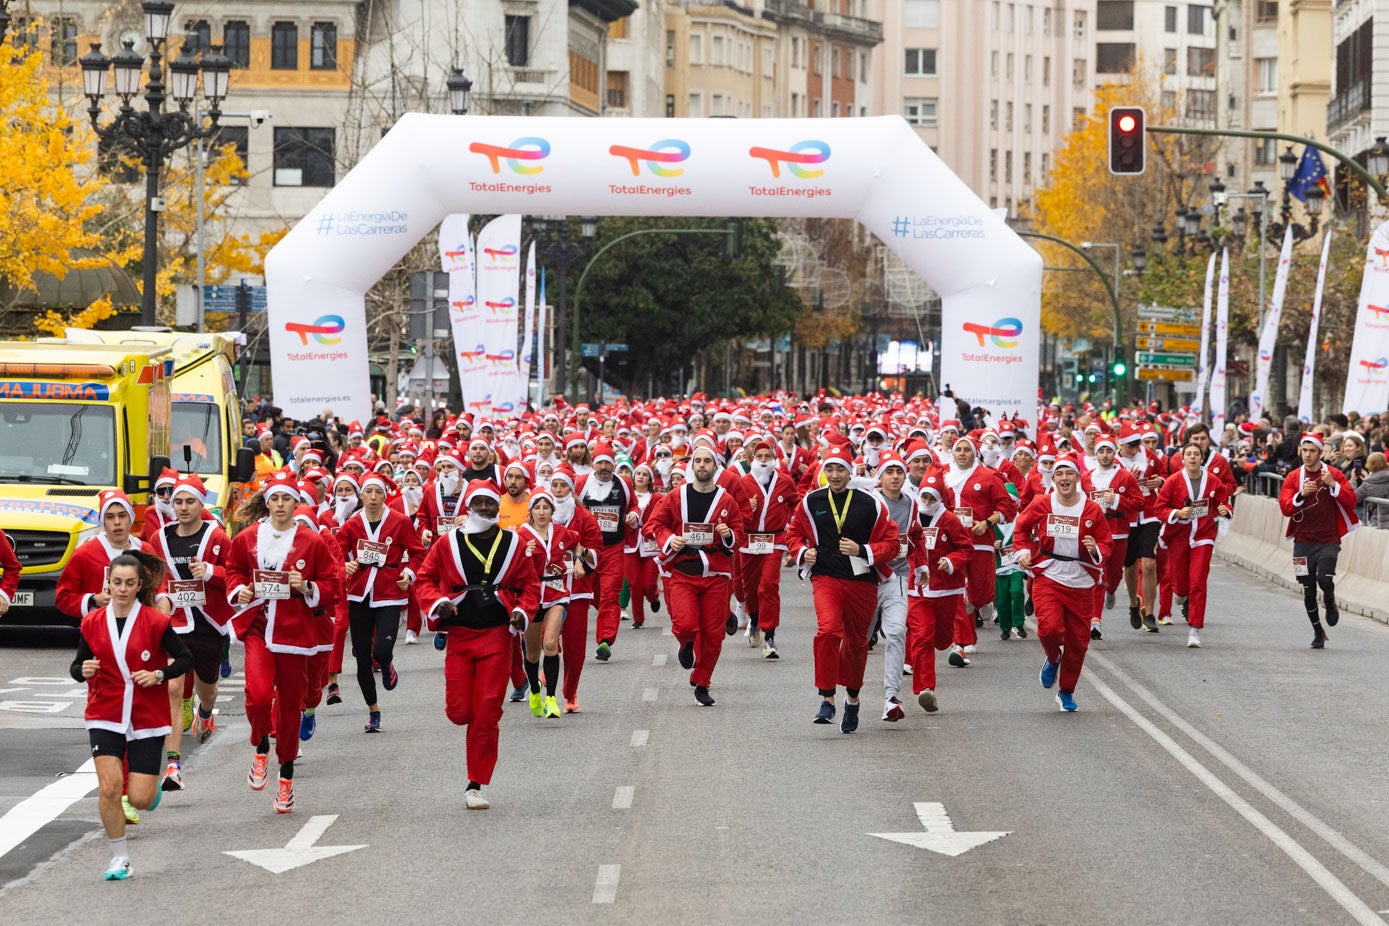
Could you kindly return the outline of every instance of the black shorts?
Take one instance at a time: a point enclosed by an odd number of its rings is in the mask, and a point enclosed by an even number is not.
[[[198,680],[207,685],[216,684],[219,680],[224,647],[224,638],[214,631],[202,632],[198,627],[191,632],[182,636],[182,640],[189,649],[193,657],[194,671]]]
[[[92,757],[110,757],[118,759],[127,758],[130,773],[150,775],[158,775],[162,771],[165,737],[155,736],[127,741],[125,734],[103,729],[95,728],[88,731]]]
[[[1124,564],[1126,568],[1134,565],[1141,559],[1155,559],[1157,544],[1161,527],[1160,523],[1155,521],[1133,525],[1129,534]]]
[[[1319,577],[1334,578],[1341,545],[1337,543],[1300,543],[1294,542],[1292,557],[1297,558],[1307,558],[1308,576],[1294,576],[1300,584],[1313,584]]]

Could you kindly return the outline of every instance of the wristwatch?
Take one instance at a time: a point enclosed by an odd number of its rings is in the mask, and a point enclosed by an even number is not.
[[[165,680],[165,675],[164,671],[161,667],[160,669],[155,669],[154,674],[158,682],[163,683]]]

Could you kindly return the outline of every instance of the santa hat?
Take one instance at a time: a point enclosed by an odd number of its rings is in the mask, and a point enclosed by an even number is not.
[[[1324,442],[1320,436],[1314,432],[1309,432],[1302,435],[1299,442],[1299,447],[1303,444],[1310,444],[1316,447],[1320,453],[1324,448]]]
[[[557,507],[555,499],[551,492],[544,488],[537,488],[530,496],[528,503],[528,510],[534,507],[537,501],[545,501],[549,503],[552,509]]]
[[[185,492],[191,494],[201,502],[206,500],[206,492],[204,484],[197,474],[188,474],[178,479],[173,486],[172,498],[176,498],[180,493]]]
[[[1138,443],[1142,438],[1143,429],[1137,424],[1131,421],[1123,421],[1120,426],[1118,441],[1119,444]]]
[[[467,448],[469,452],[476,447],[480,446],[485,449],[490,451],[490,443],[486,440],[480,437],[474,437],[469,442]]]
[[[835,444],[829,448],[822,462],[822,470],[831,463],[838,464],[852,471],[854,462],[852,450],[844,444]]]
[[[179,478],[179,473],[175,470],[168,467],[163,467],[153,486],[156,490],[165,486],[171,486],[175,484]]]
[[[1039,450],[1038,457],[1039,461],[1055,460],[1057,456],[1055,441],[1049,433],[1039,438],[1038,446]]]
[[[592,463],[595,464],[602,462],[615,463],[613,446],[608,442],[604,440],[595,445],[592,457]]]
[[[304,454],[300,463],[322,463],[322,455],[317,449],[310,447]]]
[[[878,473],[881,474],[887,467],[892,466],[899,467],[905,474],[906,470],[906,463],[898,453],[892,450],[883,450],[879,456]]]
[[[296,501],[299,499],[298,484],[293,474],[285,470],[280,470],[270,476],[264,490],[264,497],[267,501],[273,495],[282,493],[292,496]]]
[[[501,491],[493,480],[484,480],[477,479],[469,481],[464,494],[466,504],[470,505],[479,498],[489,498],[500,503]]]
[[[398,488],[395,482],[389,475],[378,472],[372,472],[363,477],[360,482],[360,489],[364,490],[373,485],[378,486],[388,496],[397,494]]]
[[[1035,447],[1030,440],[1023,439],[1018,441],[1014,453],[1015,456],[1020,453],[1024,453],[1031,457],[1035,458],[1037,455]]]
[[[575,432],[565,441],[564,448],[567,451],[574,447],[587,447],[587,441],[583,434]]]
[[[952,452],[962,443],[968,444],[971,450],[977,455],[979,452],[979,445],[977,439],[969,435],[962,435],[955,440],[951,447]]]
[[[1094,448],[1096,452],[1103,447],[1107,447],[1113,451],[1117,452],[1117,446],[1112,436],[1105,434],[1097,440]]]
[[[555,468],[551,477],[551,482],[558,480],[563,480],[568,486],[572,493],[575,485],[575,474],[573,468],[567,463],[563,463]]]
[[[524,476],[528,484],[533,480],[533,474],[529,467],[524,463],[514,460],[506,464],[503,475],[505,476],[514,470],[521,472]]]
[[[938,474],[929,474],[923,478],[922,483],[918,491],[918,497],[925,501],[925,496],[932,495],[947,507],[954,507],[954,493],[945,483],[944,479]]]
[[[956,419],[947,419],[942,421],[939,429],[940,431],[953,430],[958,433],[961,429],[959,421]]]
[[[98,496],[99,507],[98,516],[100,520],[104,522],[104,517],[108,510],[114,505],[123,507],[133,522],[135,515],[134,508],[128,497],[121,489],[111,489],[101,492]]]
[[[315,531],[320,528],[314,509],[310,506],[306,504],[296,506],[293,516],[294,520]]]
[[[355,492],[360,492],[361,484],[357,476],[351,473],[345,472],[341,472],[335,476],[332,485],[334,492],[338,485],[344,483],[351,485]]]
[[[1060,456],[1056,460],[1053,471],[1058,471],[1064,468],[1069,468],[1079,475],[1081,472],[1081,467],[1079,463],[1073,456],[1068,454]]]

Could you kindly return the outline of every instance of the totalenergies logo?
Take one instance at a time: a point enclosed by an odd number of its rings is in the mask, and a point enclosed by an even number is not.
[[[494,412],[508,414],[513,413],[516,409],[516,405],[511,402],[504,402],[491,405]]]
[[[1272,361],[1272,352],[1268,350],[1260,350],[1258,354],[1258,358],[1261,363],[1268,363]]]
[[[333,315],[319,316],[312,324],[289,322],[285,324],[285,329],[289,332],[299,336],[301,344],[307,346],[309,337],[313,337],[316,343],[327,346],[339,344],[342,339],[338,336],[345,328],[345,321],[341,316]]]
[[[546,158],[551,150],[550,144],[546,139],[538,137],[524,137],[516,140],[509,146],[492,145],[480,142],[472,142],[469,147],[470,152],[484,155],[488,158],[493,174],[500,174],[502,159],[507,165],[515,174],[530,175],[540,174],[544,167],[538,163],[531,164],[526,162],[539,162]]]
[[[514,313],[516,305],[516,299],[513,297],[508,297],[499,301],[485,301],[484,304],[492,315],[505,315]]]
[[[963,324],[963,330],[978,337],[978,346],[985,347],[985,336],[991,337],[993,346],[1000,348],[1013,348],[1018,346],[1023,327],[1022,323],[1018,318],[1001,318],[991,325],[985,325],[969,322]]]
[[[454,261],[465,260],[470,252],[466,243],[458,246],[454,249],[444,251],[444,256],[447,260]]]
[[[1367,373],[1378,376],[1384,375],[1386,370],[1389,370],[1389,358],[1382,357],[1377,360],[1363,360],[1359,361],[1360,365],[1365,368]]]
[[[486,360],[498,363],[507,363],[515,361],[515,350],[503,350],[497,353],[487,353],[484,355]]]
[[[621,145],[610,146],[610,154],[628,161],[633,176],[639,176],[641,163],[645,162],[650,172],[656,176],[668,178],[680,176],[685,172],[683,168],[666,167],[662,165],[684,162],[690,155],[691,149],[688,143],[678,139],[665,139],[653,143],[649,149],[644,149]]]
[[[1372,304],[1367,303],[1366,307],[1369,312],[1373,313],[1374,317],[1373,321],[1384,321],[1389,319],[1389,307]]]
[[[473,362],[482,360],[486,355],[486,349],[484,345],[478,344],[474,350],[461,350],[457,353],[462,360]]]
[[[792,175],[802,179],[812,179],[824,175],[824,169],[814,169],[804,166],[824,163],[830,157],[831,149],[825,142],[817,140],[804,140],[793,145],[787,150],[753,146],[749,151],[751,158],[767,160],[774,178],[781,176],[781,164],[785,164]]]
[[[519,252],[518,246],[513,244],[509,244],[499,248],[495,248],[487,247],[482,249],[482,253],[488,258],[497,261],[509,263],[515,261]]]

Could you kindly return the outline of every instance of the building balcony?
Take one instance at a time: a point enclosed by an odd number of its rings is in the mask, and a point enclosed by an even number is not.
[[[1333,131],[1372,107],[1370,78],[1366,75],[1350,85],[1332,99],[1327,108],[1328,131]]]
[[[883,25],[876,21],[841,14],[816,10],[794,0],[764,0],[763,17],[776,22],[781,21],[803,24],[819,32],[841,40],[859,44],[877,45],[883,41]]]

